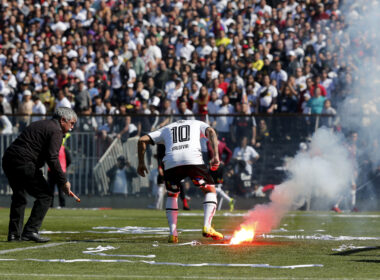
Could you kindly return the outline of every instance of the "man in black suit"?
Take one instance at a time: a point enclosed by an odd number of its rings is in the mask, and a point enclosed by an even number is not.
[[[62,188],[65,194],[69,195],[71,186],[62,170],[58,156],[64,135],[73,128],[77,120],[77,115],[72,109],[61,107],[56,110],[52,119],[39,121],[31,123],[6,150],[4,154],[2,164],[3,168],[13,192],[10,213],[10,218],[8,236],[8,241],[34,241],[39,243],[48,242],[49,238],[41,237],[38,233],[44,218],[51,204],[54,191],[48,184],[43,175],[41,168],[47,163],[52,173],[56,178],[58,187]],[[36,198],[29,219],[23,228],[24,213],[27,202],[26,197],[26,193]]]

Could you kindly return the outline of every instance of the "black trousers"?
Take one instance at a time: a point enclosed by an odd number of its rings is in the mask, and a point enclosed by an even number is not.
[[[52,172],[48,171],[48,179],[49,189],[50,187],[53,191],[54,192],[57,180],[54,177],[51,173]],[[60,187],[58,187],[58,191],[59,205],[61,207],[65,207],[65,195],[63,191]],[[53,196],[51,203],[51,207],[54,207],[54,193]]]
[[[53,189],[50,188],[41,170],[35,168],[34,164],[15,165],[9,158],[5,157],[3,159],[3,168],[13,192],[10,211],[9,229],[8,234],[19,236],[23,233],[38,232],[42,224],[44,218],[51,204],[53,196]],[[26,193],[36,198],[29,219],[23,228],[23,226],[25,209],[27,204]]]

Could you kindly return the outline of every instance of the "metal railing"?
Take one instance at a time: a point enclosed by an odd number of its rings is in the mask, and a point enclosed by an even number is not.
[[[133,167],[137,168],[138,161],[137,154],[137,146],[138,136],[130,137],[126,140],[122,141],[113,134],[108,133],[107,142],[96,130],[84,131],[79,124],[65,143],[72,156],[72,163],[68,170],[67,175],[74,191],[79,194],[90,195],[110,195],[110,180],[107,176],[107,172],[115,165],[118,157],[123,154]],[[258,140],[263,146],[254,148],[260,153],[260,160],[254,164],[254,178],[261,183],[280,183],[283,175],[275,168],[281,165],[283,156],[292,156],[298,148],[299,143],[307,138],[321,122],[319,120],[312,122],[312,116],[293,115],[281,116],[256,115]],[[136,194],[147,191],[149,186],[149,178],[137,176],[133,179],[130,194]],[[0,158],[5,150],[17,136],[16,134],[0,135]],[[11,194],[10,190],[0,162],[0,194]],[[156,160],[152,157],[146,160],[149,169],[156,168]],[[268,135],[261,135],[262,123],[268,127]],[[239,139],[235,142],[230,142],[229,146],[232,151],[239,143]],[[213,114],[213,118],[224,117],[236,118],[236,115],[217,116]],[[132,116],[136,123],[145,116]],[[125,116],[112,116],[115,122]],[[150,156],[154,155],[155,146],[153,146]],[[14,121],[17,121],[17,117],[13,116]],[[80,125],[82,116],[79,116]],[[103,117],[104,122],[107,117]]]

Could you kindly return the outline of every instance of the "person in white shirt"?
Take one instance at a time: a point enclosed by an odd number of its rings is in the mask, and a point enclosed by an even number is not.
[[[34,103],[32,110],[32,114],[35,115],[35,114],[40,115],[45,115],[46,113],[46,108],[44,104],[43,104],[38,96],[39,95],[34,95],[32,99],[33,99]],[[45,119],[45,117],[43,116],[32,116],[31,121],[32,122],[33,122]]]
[[[3,114],[0,109],[0,135],[8,135],[13,133],[13,128],[12,124],[8,118],[7,116],[3,115]]]
[[[215,129],[218,133],[219,137],[227,139],[226,140],[228,146],[231,142],[230,137],[230,125],[232,124],[233,118],[234,117],[226,116],[217,116],[216,119]],[[227,114],[231,114],[235,111],[234,110],[233,106],[229,103],[229,97],[225,94],[222,98],[222,103],[217,113],[222,115]]]
[[[58,96],[56,100],[56,104],[55,109],[62,107],[72,108],[71,103],[67,98],[64,93],[63,89],[59,89],[58,94]]]
[[[277,91],[282,92],[288,79],[288,74],[282,69],[282,65],[280,61],[279,61],[277,62],[276,63],[275,70],[271,72],[270,77],[271,80],[275,80],[277,84]]]
[[[210,162],[211,168],[216,170],[219,166],[220,162],[218,150],[218,143],[215,131],[207,124],[203,122],[195,120],[180,120],[141,137],[138,142],[138,157],[139,161],[137,171],[140,176],[145,177],[148,170],[145,164],[145,153],[148,144],[165,144],[165,155],[163,159],[164,171],[164,175],[167,192],[166,211],[170,232],[168,243],[178,243],[177,223],[179,186],[181,181],[187,177],[205,193],[204,210],[204,216],[203,237],[211,237],[215,240],[219,240],[223,238],[222,234],[214,230],[212,226],[212,219],[216,210],[217,198],[214,182],[203,160],[200,140],[201,134],[206,135],[210,142],[212,150],[215,151]]]
[[[201,40],[201,44],[196,49],[196,51],[200,57],[205,57],[210,55],[212,51],[212,50],[211,46],[207,44],[206,38],[202,38]]]
[[[252,175],[252,164],[259,159],[259,155],[254,148],[248,145],[248,138],[244,136],[241,140],[240,146],[235,148],[233,154],[232,158],[235,160],[239,161],[243,161],[245,164],[245,170],[248,175]],[[236,166],[235,171],[236,172],[237,172],[236,168],[238,168]]]
[[[187,60],[185,61],[190,61],[191,59],[191,55],[195,48],[188,39],[188,37],[184,35],[183,38],[183,42],[182,47],[180,47],[178,51],[179,57],[184,58]]]
[[[222,103],[222,102],[218,97],[218,95],[216,91],[214,89],[211,93],[210,100],[207,105],[208,110],[208,114],[213,115],[211,114],[216,114],[220,107]],[[214,116],[210,116],[209,120],[209,124],[214,127],[216,123],[216,119]]]
[[[278,95],[277,88],[270,84],[270,79],[268,75],[265,75],[263,80],[263,84],[261,88],[260,88],[258,92],[259,100],[259,112],[266,113],[273,113],[276,107],[276,99]]]
[[[2,106],[3,112],[5,114],[12,114],[12,109],[10,104],[4,96],[4,94],[0,92],[0,106]]]

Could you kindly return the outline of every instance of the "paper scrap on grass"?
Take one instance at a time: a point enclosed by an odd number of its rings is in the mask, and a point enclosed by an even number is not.
[[[76,234],[81,232],[78,231],[49,231],[43,230],[38,232],[40,233],[38,234]]]
[[[367,249],[374,249],[378,248],[375,246],[355,246],[352,244],[348,245],[342,244],[341,246],[337,248],[333,248],[332,251],[342,252],[345,251],[350,250]]]
[[[133,226],[119,227],[97,226],[98,227],[93,227],[91,231],[85,231],[88,232],[92,233],[111,234],[117,233],[126,234],[146,234],[167,235],[169,232],[169,228],[165,227],[143,227]],[[200,229],[176,229],[180,232],[199,232],[202,230]],[[98,230],[103,230],[101,231],[96,231]]]
[[[87,251],[83,251],[84,254],[96,255],[100,256],[119,257],[125,257],[144,258],[154,258],[157,256],[153,255],[145,255],[121,254],[106,254],[101,252],[105,251],[117,249],[119,249],[108,245],[104,247],[100,245],[95,248],[87,248]]]

